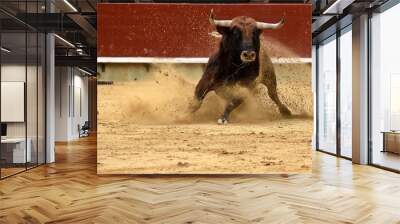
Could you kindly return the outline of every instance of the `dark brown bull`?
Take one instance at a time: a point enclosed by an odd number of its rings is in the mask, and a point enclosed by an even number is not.
[[[244,87],[253,90],[259,83],[263,84],[267,87],[269,97],[274,101],[282,115],[287,116],[291,115],[290,111],[280,100],[277,93],[277,85],[275,73],[271,60],[263,46],[260,37],[263,29],[276,29],[281,27],[284,23],[283,19],[279,22],[275,24],[258,22],[252,18],[243,16],[236,17],[232,20],[216,20],[212,10],[209,19],[211,24],[215,25],[218,32],[222,37],[218,51],[211,56],[206,66],[205,71],[197,85],[195,91],[195,100],[191,107],[191,111],[194,112],[199,109],[204,98],[210,91],[214,91],[221,97],[227,101],[226,109],[218,120],[219,124],[226,124],[229,118],[229,114],[243,102],[243,98],[235,94],[235,90],[237,86]]]

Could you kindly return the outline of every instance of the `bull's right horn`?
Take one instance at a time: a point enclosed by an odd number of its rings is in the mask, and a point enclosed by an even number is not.
[[[256,22],[256,24],[258,29],[277,29],[283,26],[285,22],[284,18],[283,17],[278,23],[272,23]]]
[[[209,21],[212,25],[224,27],[230,27],[232,22],[231,20],[217,20],[215,19],[215,15],[213,10],[212,8],[210,13],[209,20]]]

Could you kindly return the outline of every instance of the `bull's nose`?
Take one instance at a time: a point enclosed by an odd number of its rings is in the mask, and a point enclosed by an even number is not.
[[[242,61],[245,62],[251,62],[255,60],[256,58],[256,52],[254,51],[242,51],[241,55],[240,56]]]

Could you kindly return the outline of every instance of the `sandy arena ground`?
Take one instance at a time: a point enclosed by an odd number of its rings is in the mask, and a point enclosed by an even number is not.
[[[312,116],[311,69],[309,64],[275,65],[278,82],[278,89],[281,99],[295,114],[291,119],[283,119],[278,112],[276,107],[266,94],[266,88],[260,85],[255,97],[248,93],[246,102],[233,112],[229,125],[217,125],[216,121],[224,107],[224,102],[213,93],[207,96],[200,110],[190,117],[186,111],[192,97],[195,85],[201,74],[201,66],[153,65],[149,67],[141,67],[137,65],[115,65],[109,64],[98,79],[104,81],[114,81],[114,85],[99,85],[98,90],[98,174],[167,174],[184,173],[188,174],[235,173],[280,173],[309,172],[311,165],[311,138],[313,125]]]

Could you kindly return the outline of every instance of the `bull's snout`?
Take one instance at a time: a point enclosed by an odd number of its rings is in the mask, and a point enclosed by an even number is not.
[[[254,51],[242,51],[240,57],[242,61],[243,62],[248,63],[246,62],[251,62],[255,61],[256,57],[256,52]]]

